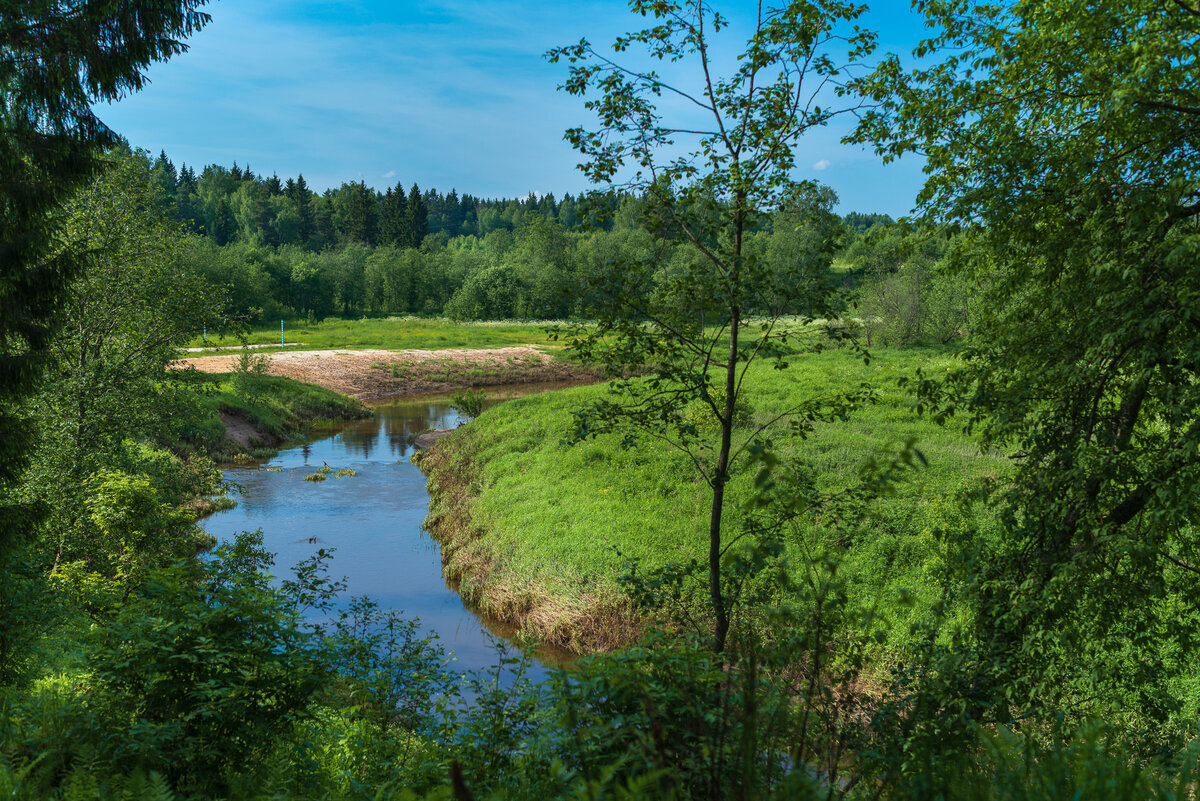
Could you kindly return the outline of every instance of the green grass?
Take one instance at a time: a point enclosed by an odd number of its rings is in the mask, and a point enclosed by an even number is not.
[[[434,350],[456,348],[495,348],[515,346],[532,346],[551,353],[561,352],[566,344],[563,340],[551,341],[546,334],[547,328],[566,325],[564,321],[519,322],[509,321],[464,322],[441,318],[390,317],[379,319],[349,319],[329,318],[315,322],[302,320],[285,322],[285,335],[289,350],[342,349]],[[790,338],[789,350],[808,349],[819,336],[823,321],[814,325],[797,318],[784,317],[776,321],[774,330],[776,334],[786,331]],[[264,346],[254,351],[265,354],[279,352],[280,333],[278,323],[255,327],[246,337],[246,344]],[[210,333],[207,342],[197,335],[186,346],[214,348],[203,355],[237,352],[244,342],[236,336],[217,336]],[[723,336],[716,349],[723,349],[725,340]],[[709,334],[717,333],[718,328],[710,325]],[[756,321],[752,318],[746,322],[752,326]]]
[[[498,405],[442,443],[449,461],[444,470],[469,470],[476,496],[471,507],[471,523],[486,534],[466,545],[461,560],[490,566],[486,582],[507,587],[536,587],[576,608],[587,598],[613,593],[627,558],[637,558],[647,568],[706,556],[710,492],[686,456],[661,443],[645,438],[635,449],[623,450],[614,434],[573,446],[561,443],[571,428],[571,412],[607,391],[602,384],[529,397]],[[898,624],[932,598],[931,572],[941,560],[935,529],[951,522],[958,511],[950,496],[974,477],[1006,471],[1004,459],[979,454],[975,444],[956,428],[943,428],[916,416],[912,399],[895,382],[920,366],[936,375],[953,357],[937,350],[879,351],[867,367],[849,351],[829,351],[796,357],[790,369],[778,372],[765,362],[752,367],[747,382],[751,424],[762,423],[801,399],[852,389],[867,380],[879,389],[879,403],[856,411],[848,421],[819,425],[806,441],[780,429],[774,440],[780,456],[801,458],[824,491],[833,492],[856,484],[863,462],[893,455],[907,438],[915,437],[929,465],[872,506],[873,519],[856,541],[839,543],[847,556],[842,571],[863,598],[879,597],[880,607]],[[744,505],[753,493],[753,468],[735,469],[727,495],[727,531],[735,531]],[[910,595],[918,601],[915,608],[904,599]]]
[[[232,373],[197,373],[193,379],[197,400],[205,419],[196,440],[214,454],[223,457],[231,457],[241,449],[224,440],[224,426],[219,417],[222,411],[246,418],[263,434],[264,444],[277,443],[303,435],[305,430],[330,425],[337,421],[359,419],[371,414],[361,402],[326,388],[283,377],[260,375],[253,377],[253,393],[246,395],[235,391]],[[248,455],[253,458],[267,458],[274,450],[260,447],[252,449]]]
[[[383,319],[360,319],[348,320],[329,318],[322,321],[285,321],[285,339],[299,344],[289,349],[406,349],[489,348],[530,345],[549,350],[560,346],[547,340],[545,329],[550,323],[502,321],[470,323],[438,318],[391,317]],[[280,330],[277,322],[254,328],[246,338],[249,344],[271,345],[260,350],[265,353],[279,352]],[[206,343],[198,334],[187,346],[238,349],[243,342],[235,336],[209,336]]]

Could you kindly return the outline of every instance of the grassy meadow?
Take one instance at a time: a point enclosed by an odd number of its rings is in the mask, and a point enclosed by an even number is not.
[[[572,412],[608,391],[602,384],[517,399],[494,407],[441,443],[421,464],[430,475],[434,501],[430,520],[443,543],[449,575],[460,580],[463,594],[494,614],[522,621],[530,633],[576,647],[601,644],[617,623],[605,620],[605,611],[621,613],[616,582],[630,558],[649,568],[705,556],[710,493],[687,456],[654,438],[643,437],[635,448],[622,449],[616,433],[573,445],[564,443],[572,428]],[[746,384],[750,411],[742,435],[803,399],[850,390],[867,381],[878,389],[878,403],[857,410],[844,422],[822,424],[805,440],[780,427],[773,438],[779,456],[798,460],[823,492],[835,492],[855,485],[866,461],[888,459],[913,437],[929,464],[871,505],[867,525],[856,528],[856,541],[841,541],[845,555],[842,572],[859,589],[863,602],[876,603],[896,628],[936,593],[930,573],[941,561],[936,530],[959,514],[951,495],[979,476],[1005,471],[1004,458],[983,454],[957,426],[941,427],[916,415],[912,399],[895,381],[919,367],[936,375],[954,358],[946,351],[914,349],[876,352],[869,366],[844,349],[796,356],[789,370],[780,371],[765,362],[752,366]],[[726,532],[736,532],[752,494],[755,469],[742,463],[727,488]],[[809,521],[810,533],[821,528],[821,521]]]
[[[533,346],[548,350],[559,347],[556,343],[548,342],[545,328],[553,323],[504,321],[494,322],[461,322],[442,318],[390,317],[373,319],[351,319],[329,318],[318,321],[284,321],[285,342],[297,344],[290,349],[400,349],[494,348],[516,346]],[[272,323],[255,326],[245,337],[246,344],[265,346],[260,351],[268,353],[279,351],[280,333],[278,320]],[[206,342],[199,333],[187,346],[215,348],[214,353],[241,348],[243,339],[235,335],[215,335],[210,333]]]

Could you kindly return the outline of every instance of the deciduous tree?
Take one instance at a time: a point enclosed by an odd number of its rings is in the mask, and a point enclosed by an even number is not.
[[[727,549],[725,492],[735,460],[759,440],[760,431],[734,441],[747,365],[761,357],[784,358],[787,327],[778,325],[780,315],[801,294],[813,316],[830,311],[832,296],[818,280],[835,244],[827,190],[793,180],[796,147],[804,133],[847,111],[834,97],[849,65],[872,50],[875,36],[852,25],[866,6],[829,0],[758,7],[744,49],[724,74],[715,56],[716,38],[729,22],[708,3],[660,0],[633,0],[631,9],[651,25],[615,39],[612,57],[586,40],[548,52],[548,59],[570,65],[565,91],[583,98],[600,119],[597,129],[573,128],[565,136],[583,156],[582,172],[607,193],[620,188],[642,198],[638,220],[664,241],[686,246],[686,264],[658,291],[654,279],[662,264],[654,251],[644,261],[623,260],[598,289],[594,326],[577,330],[571,345],[586,358],[604,362],[615,377],[651,371],[647,381],[619,381],[617,395],[581,418],[581,434],[633,424],[686,450],[712,490],[707,562],[715,651],[725,649],[731,615],[721,565]],[[786,274],[773,273],[746,251],[745,235],[786,204],[825,227],[825,234]],[[710,442],[684,412],[694,402],[716,421],[716,442]],[[666,80],[649,67],[666,63],[679,80]],[[794,409],[797,419],[821,414],[814,406]],[[645,52],[641,62],[619,63],[636,49]]]
[[[1064,691],[1167,719],[1174,704],[1168,678],[1194,648],[1200,617],[1200,538],[1195,537],[1200,460],[1200,179],[1195,149],[1200,133],[1200,8],[1191,2],[1044,0],[997,4],[930,0],[917,4],[938,33],[916,50],[934,65],[906,71],[895,57],[887,59],[861,88],[882,104],[866,117],[856,139],[876,142],[885,159],[920,151],[928,160],[920,207],[932,221],[958,223],[968,232],[954,262],[978,295],[975,339],[948,383],[923,385],[938,413],[960,412],[979,430],[985,447],[1005,449],[1016,457],[1015,477],[995,489],[1004,513],[1004,540],[972,563],[979,613],[980,671],[1020,707],[1054,707]]]
[[[0,493],[8,488],[23,468],[28,447],[27,424],[19,411],[44,367],[47,344],[54,332],[55,313],[67,283],[79,268],[78,254],[54,250],[58,205],[100,169],[99,149],[114,144],[115,136],[94,113],[94,104],[139,90],[146,83],[145,68],[187,49],[182,40],[204,26],[210,18],[200,11],[206,0],[88,0],[69,4],[53,0],[14,0],[5,4],[0,20],[0,156]],[[24,514],[0,499],[0,559],[16,534],[27,528]],[[6,678],[11,664],[9,600],[0,594],[0,678]]]

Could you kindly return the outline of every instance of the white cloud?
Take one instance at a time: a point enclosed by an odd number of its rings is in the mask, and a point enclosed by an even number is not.
[[[384,173],[382,177],[389,179],[395,178],[398,175],[395,169],[387,171],[389,172]]]
[[[821,159],[812,165],[813,170],[822,171],[827,170],[831,166],[831,162],[827,159]]]

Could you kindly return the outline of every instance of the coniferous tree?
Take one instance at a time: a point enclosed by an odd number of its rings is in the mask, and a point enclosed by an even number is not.
[[[428,232],[427,220],[428,211],[418,186],[415,182],[409,193],[404,216],[404,246],[415,248],[419,246]]]
[[[185,164],[180,169],[176,189],[176,198],[175,209],[176,217],[190,230],[196,232],[202,232],[202,225],[198,224],[199,212],[199,200],[197,194],[197,181],[195,172]]]
[[[462,235],[463,211],[458,194],[453,187],[450,192],[445,197],[444,205],[446,216],[446,230],[452,237]]]
[[[288,192],[288,196],[293,203],[300,219],[298,234],[299,238],[302,243],[308,244],[315,231],[315,226],[312,202],[312,194],[309,190],[302,174],[299,174],[292,188]]]
[[[328,190],[322,195],[313,195],[310,201],[313,219],[313,233],[310,239],[310,247],[321,249],[331,246],[336,240],[336,232],[333,220],[333,211],[332,190]]]
[[[365,186],[365,181],[356,183],[344,184],[341,190],[342,201],[341,216],[339,223],[339,232],[344,242],[355,242],[366,245],[373,245],[377,220],[374,193]]]
[[[394,190],[389,187],[384,197],[381,209],[379,229],[379,243],[386,245],[401,245],[405,230],[404,219],[404,191],[402,186],[399,182]]]
[[[281,182],[277,174],[274,174],[264,183],[270,196],[277,196],[283,193]]]
[[[261,237],[262,241],[271,246],[277,246],[279,242],[278,235],[272,223],[273,218],[272,207],[269,201],[271,195],[269,182],[261,184],[253,184],[252,189],[254,224],[256,229],[256,233]]]
[[[154,163],[151,173],[154,180],[162,189],[165,195],[171,197],[175,195],[178,178],[177,170],[164,151],[160,151],[160,155]]]
[[[478,226],[478,199],[470,195],[464,195],[460,201],[461,227],[461,234],[479,235],[480,233]]]

